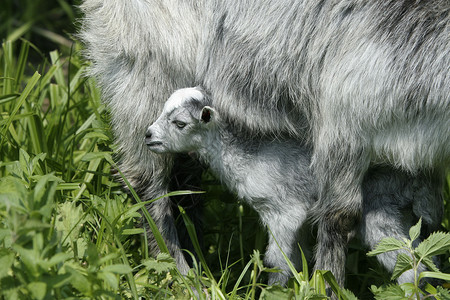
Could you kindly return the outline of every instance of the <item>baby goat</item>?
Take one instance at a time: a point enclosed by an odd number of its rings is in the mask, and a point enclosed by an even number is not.
[[[268,248],[265,255],[265,261],[268,266],[282,268],[282,273],[269,273],[269,284],[277,283],[286,284],[290,274],[288,265],[280,251],[279,246],[297,268],[300,260],[297,242],[305,246],[305,237],[300,235],[301,228],[304,224],[309,212],[314,210],[313,205],[316,201],[317,185],[310,170],[311,151],[303,142],[292,139],[250,139],[243,137],[221,118],[218,112],[209,105],[211,101],[204,91],[199,88],[186,88],[174,92],[165,104],[162,114],[147,130],[145,141],[150,150],[157,153],[186,153],[195,152],[198,156],[227,187],[257,211],[263,224],[270,229]],[[398,176],[392,177],[390,169],[373,167],[370,171],[371,178],[375,178],[374,182],[386,182],[391,179],[392,184],[384,188],[383,192],[373,193],[380,190],[370,180],[363,183],[363,192],[365,199],[361,223],[353,228],[366,246],[373,248],[383,237],[408,238],[408,230],[420,215],[425,223],[432,231],[439,222],[434,207],[427,204],[440,197],[429,195],[427,187],[414,187],[415,193],[411,194],[410,187],[401,182],[409,182],[408,175],[398,172]],[[392,272],[395,265],[397,252],[389,252],[378,256],[379,262]],[[410,270],[399,277],[398,282],[413,282],[414,274]],[[431,186],[432,183],[422,180]]]
[[[268,248],[265,255],[265,261],[268,266],[281,268],[283,273],[270,273],[269,284],[277,282],[285,284],[289,276],[289,268],[279,249],[279,246],[294,264],[299,262],[298,234],[307,217],[307,211],[314,202],[315,192],[309,168],[311,155],[306,147],[301,147],[292,140],[263,141],[259,139],[252,140],[239,138],[221,119],[219,114],[211,107],[206,105],[209,101],[204,92],[198,88],[187,88],[176,91],[165,104],[162,115],[148,129],[146,135],[146,143],[150,150],[157,153],[185,153],[194,152],[198,154],[200,160],[207,164],[215,175],[231,190],[258,212],[263,224],[270,229]]]

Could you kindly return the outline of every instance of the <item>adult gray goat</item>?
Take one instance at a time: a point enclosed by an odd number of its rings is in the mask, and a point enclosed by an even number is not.
[[[370,176],[369,168],[387,165],[397,169],[391,178],[409,178],[402,172],[409,172],[417,183],[409,187],[409,192],[416,193],[414,186],[429,187],[425,197],[433,198],[437,220],[442,210],[438,204],[443,176],[448,164],[450,144],[450,49],[449,0],[375,0],[371,1],[311,0],[252,1],[248,0],[185,0],[172,1],[150,0],[85,0],[81,6],[85,14],[81,36],[87,47],[87,56],[93,61],[92,74],[97,78],[112,114],[112,123],[121,157],[120,167],[144,200],[163,194],[170,188],[179,187],[177,171],[183,169],[184,158],[174,167],[172,154],[162,157],[149,154],[141,139],[144,129],[154,121],[165,100],[177,88],[201,84],[211,93],[215,106],[226,114],[230,122],[251,136],[258,134],[291,135],[308,142],[313,150],[312,169],[318,181],[319,207],[315,212],[319,228],[315,267],[332,270],[339,282],[343,283],[346,246],[349,232],[363,215],[363,203],[362,182],[371,182],[377,190],[369,191],[375,195],[391,189],[399,181]],[[166,240],[181,269],[185,272],[188,267],[182,255],[172,216],[169,198],[148,207]]]

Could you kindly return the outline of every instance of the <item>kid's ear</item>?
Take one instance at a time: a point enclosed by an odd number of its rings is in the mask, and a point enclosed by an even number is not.
[[[206,124],[210,122],[214,117],[215,115],[215,111],[212,107],[206,106],[202,108],[200,120],[204,123]]]

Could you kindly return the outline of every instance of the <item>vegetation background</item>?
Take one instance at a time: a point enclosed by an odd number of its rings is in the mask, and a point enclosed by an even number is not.
[[[79,12],[76,8],[77,1],[55,0],[2,0],[0,4],[0,120],[0,299],[121,299],[125,298],[142,299],[188,299],[201,290],[200,297],[206,299],[324,299],[324,280],[333,281],[328,273],[315,273],[310,280],[306,268],[291,282],[288,288],[264,286],[268,271],[263,267],[259,253],[264,253],[266,234],[259,224],[257,214],[230,195],[208,174],[204,173],[204,239],[194,267],[186,278],[180,275],[169,255],[164,254],[152,259],[147,252],[147,241],[140,226],[142,202],[134,195],[126,195],[112,176],[114,145],[108,121],[108,112],[100,100],[100,95],[94,81],[83,76],[89,63],[82,59],[82,47],[72,35],[77,32]],[[343,299],[353,299],[353,294],[361,299],[382,298],[372,287],[390,283],[390,277],[356,240],[350,246],[348,259],[347,282],[352,294],[338,288]],[[450,176],[444,189],[445,209],[442,230],[447,233],[450,229]],[[450,272],[448,244],[444,248],[441,269],[445,274]],[[182,212],[179,219],[190,229],[192,225]]]

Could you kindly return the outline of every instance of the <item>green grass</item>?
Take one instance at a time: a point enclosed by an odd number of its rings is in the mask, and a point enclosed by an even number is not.
[[[189,298],[195,291],[202,291],[201,298],[254,298],[256,294],[269,295],[274,288],[265,290],[259,279],[264,270],[258,251],[250,258],[244,254],[243,245],[239,247],[243,264],[236,273],[232,268],[240,263],[233,260],[212,271],[203,255],[187,277],[180,276],[171,257],[163,254],[154,259],[148,256],[147,242],[139,225],[143,204],[135,194],[130,198],[113,179],[110,170],[113,163],[111,146],[112,142],[107,113],[93,81],[82,76],[86,68],[79,56],[79,46],[74,44],[71,56],[63,57],[56,51],[52,52],[37,65],[29,63],[30,51],[40,52],[27,41],[13,43],[7,40],[2,46],[0,53],[0,138],[0,266],[0,294],[6,299],[53,299],[84,298],[119,299],[126,298],[137,299],[141,296],[148,298]],[[209,254],[224,252],[220,241]],[[193,227],[186,215],[180,211],[189,229]],[[216,227],[217,231],[209,236],[219,236],[222,229]],[[152,223],[151,217],[143,213],[148,222]],[[166,245],[160,240],[160,247],[163,251]],[[194,230],[189,230],[195,241]],[[246,270],[253,270],[252,276]]]
[[[15,41],[21,38],[25,38],[34,43],[39,43],[39,48],[45,51],[53,49],[55,45],[61,46],[66,50],[70,48],[71,40],[67,37],[68,33],[74,32],[76,21],[78,11],[72,7],[80,1],[76,0],[12,0],[2,1],[0,12],[0,37],[10,41]]]
[[[0,26],[0,32],[5,39],[0,50],[0,299],[139,299],[187,299],[199,292],[200,299],[323,299],[326,279],[344,299],[354,299],[351,293],[336,286],[330,272],[317,272],[310,275],[306,267],[293,278],[288,287],[267,287],[264,283],[270,270],[262,265],[260,253],[264,251],[266,235],[258,223],[257,215],[224,191],[208,174],[204,174],[204,188],[206,192],[203,248],[197,243],[190,219],[181,211],[181,222],[185,222],[197,248],[198,258],[188,276],[181,276],[170,256],[162,254],[156,258],[149,257],[147,243],[140,224],[143,216],[151,225],[152,219],[142,211],[143,204],[136,195],[127,196],[111,174],[114,151],[107,110],[100,100],[100,94],[93,80],[83,76],[87,66],[80,56],[80,44],[67,44],[70,39],[52,20],[75,19],[74,13],[65,1],[31,1],[25,1],[24,11],[19,14],[11,2],[0,13],[7,21]],[[352,244],[349,253],[349,266],[361,266],[347,270],[349,287],[361,300],[391,292],[389,288],[379,287],[391,278],[365,255],[366,250]],[[443,227],[449,231],[450,206],[447,200],[444,215]],[[37,19],[39,3],[47,8],[46,13]],[[449,274],[448,249],[442,269]],[[33,41],[44,40],[38,47],[23,38]],[[448,184],[444,192],[449,200]],[[160,240],[160,247],[163,251],[166,245]],[[37,32],[33,27],[47,29]]]

